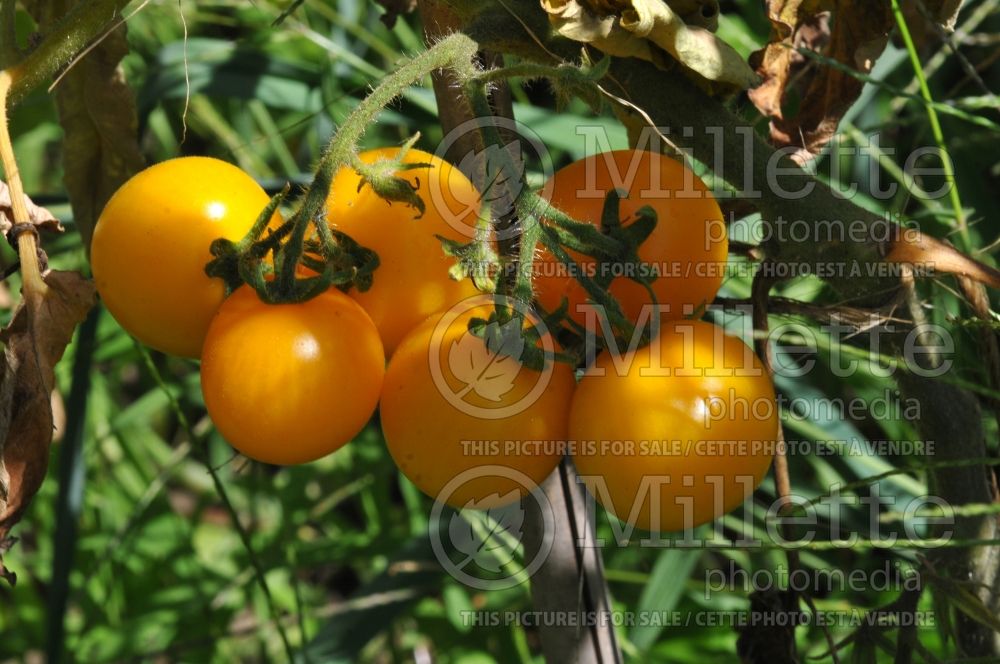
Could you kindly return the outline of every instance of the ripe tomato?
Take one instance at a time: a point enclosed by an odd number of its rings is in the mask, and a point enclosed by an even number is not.
[[[96,286],[108,310],[128,332],[147,345],[170,354],[198,358],[210,321],[226,296],[222,280],[208,277],[203,268],[211,260],[210,243],[220,237],[238,241],[248,232],[270,198],[248,174],[231,164],[208,157],[182,157],[158,163],[130,178],[109,200],[96,224],[91,251],[91,262]]]
[[[376,251],[381,261],[371,288],[364,292],[351,291],[351,295],[365,308],[379,329],[387,354],[391,355],[403,336],[428,316],[478,293],[470,280],[454,281],[447,273],[456,260],[444,254],[436,234],[455,240],[467,241],[475,225],[480,197],[472,183],[457,169],[432,154],[411,148],[404,159],[404,163],[429,163],[431,167],[402,171],[397,173],[416,187],[426,206],[424,214],[418,218],[419,211],[402,203],[391,203],[381,198],[367,185],[361,187],[361,177],[351,168],[342,168],[332,182],[327,213],[331,226],[345,232],[361,244]],[[370,163],[395,157],[397,148],[384,148],[364,152],[359,155],[363,162]],[[468,228],[467,235],[462,234],[461,228]]]
[[[380,408],[383,431],[390,453],[401,471],[426,494],[456,507],[490,508],[507,503],[527,494],[555,468],[563,454],[569,405],[575,381],[569,365],[550,361],[540,373],[523,366],[516,359],[491,352],[484,341],[467,330],[472,316],[486,317],[489,310],[477,309],[457,314],[435,314],[406,336],[389,362]],[[554,349],[551,337],[545,336],[541,342],[542,349]]]
[[[240,452],[257,460],[274,464],[305,463],[329,454],[351,440],[364,427],[375,410],[384,375],[384,355],[376,328],[361,306],[335,288],[303,303],[268,305],[248,286],[237,289],[223,304],[211,324],[204,345],[201,368],[202,389],[208,413],[221,434]]]
[[[659,277],[651,284],[664,319],[681,319],[702,305],[713,301],[721,284],[728,251],[728,240],[722,212],[704,183],[680,162],[661,154],[634,150],[620,150],[590,156],[560,169],[543,188],[552,204],[576,220],[600,226],[606,194],[613,189],[626,190],[629,196],[620,200],[620,219],[626,228],[641,207],[649,206],[657,213],[657,225],[652,233],[639,248],[638,256]],[[572,319],[592,330],[600,330],[599,318],[583,288],[548,251],[543,251],[536,266],[535,286],[538,302],[551,312],[566,298]],[[644,306],[653,303],[644,285],[614,271],[609,291],[620,303],[626,316],[634,322],[639,321]],[[601,276],[593,258],[570,251],[571,255],[590,276]]]
[[[738,507],[762,480],[771,464],[778,427],[778,411],[771,382],[755,353],[738,338],[725,335],[721,328],[698,320],[665,322],[659,336],[648,347],[616,357],[606,352],[589,368],[579,384],[572,403],[569,428],[576,467],[596,499],[619,518],[647,530],[674,531],[706,523]]]

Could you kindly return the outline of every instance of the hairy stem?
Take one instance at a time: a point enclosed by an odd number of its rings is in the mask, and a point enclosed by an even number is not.
[[[277,287],[280,301],[292,295],[296,279],[296,268],[302,257],[308,227],[322,217],[322,212],[327,203],[333,177],[340,168],[353,163],[360,138],[385,107],[412,85],[434,71],[446,68],[454,70],[465,78],[476,74],[472,61],[478,46],[464,34],[456,33],[442,40],[426,51],[413,58],[383,80],[354,110],[346,119],[329,143],[322,156],[315,176],[294,219],[294,225],[288,241],[282,248],[277,264]]]
[[[11,103],[16,104],[28,93],[38,85],[51,77],[85,47],[111,23],[131,0],[90,0],[76,3],[73,7],[33,51],[10,69],[14,81],[11,91]]]

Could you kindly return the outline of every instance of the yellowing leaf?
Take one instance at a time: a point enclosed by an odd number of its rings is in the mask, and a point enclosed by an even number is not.
[[[541,0],[541,6],[548,13],[550,22],[559,34],[575,41],[590,44],[609,55],[641,58],[664,68],[664,55],[667,54],[686,68],[708,80],[744,89],[756,83],[757,77],[738,52],[707,29],[696,25],[688,25],[672,7],[661,0],[623,0],[612,3],[599,11],[581,0]]]

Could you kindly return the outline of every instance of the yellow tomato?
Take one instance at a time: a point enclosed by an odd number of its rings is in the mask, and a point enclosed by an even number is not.
[[[364,292],[351,291],[351,295],[365,308],[379,329],[387,354],[391,355],[405,334],[431,314],[477,293],[470,279],[455,282],[447,273],[456,260],[444,254],[436,235],[467,242],[477,219],[479,195],[472,183],[457,169],[434,155],[411,148],[404,159],[404,163],[428,163],[429,167],[403,171],[396,174],[415,186],[426,207],[424,214],[402,203],[390,203],[376,195],[353,168],[340,169],[332,182],[327,214],[331,226],[344,232],[379,255],[380,264],[375,273],[372,287]],[[383,148],[360,153],[360,159],[367,164],[391,158],[399,151],[395,148]]]
[[[577,470],[597,500],[619,518],[649,531],[676,531],[706,523],[738,507],[761,482],[771,464],[778,430],[778,411],[771,382],[755,353],[738,338],[725,335],[722,329],[703,321],[668,321],[651,345],[621,357],[604,352],[580,381],[573,400],[569,427]]]
[[[273,464],[305,463],[326,455],[346,444],[363,429],[376,408],[385,370],[384,353],[374,324],[358,304],[335,288],[303,303],[266,305],[250,287],[242,286],[227,299],[212,322],[205,341],[201,367],[202,390],[209,415],[223,437],[247,457]]]
[[[492,352],[484,341],[467,330],[473,315],[485,318],[489,311],[479,309],[457,314],[436,314],[407,335],[390,361],[382,393],[380,411],[383,430],[390,453],[401,471],[426,494],[456,507],[490,508],[525,496],[555,468],[563,454],[569,405],[575,381],[569,365],[550,361],[541,373],[523,366],[517,359]],[[542,348],[555,349],[551,337],[542,337]]]
[[[219,237],[237,241],[248,232],[270,198],[248,174],[231,164],[208,157],[182,157],[153,165],[128,180],[110,199],[96,224],[91,251],[91,261],[95,284],[107,309],[126,330],[142,342],[161,351],[179,356],[198,357],[210,322],[226,295],[223,280],[208,277],[203,268],[211,260],[210,243]]]

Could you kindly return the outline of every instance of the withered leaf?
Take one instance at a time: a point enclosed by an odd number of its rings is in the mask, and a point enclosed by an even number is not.
[[[144,161],[137,142],[137,120],[133,96],[124,79],[119,63],[128,52],[125,24],[114,30],[69,69],[54,89],[60,122],[64,130],[63,157],[65,174],[64,180],[72,206],[75,224],[84,240],[85,246],[89,246],[94,224],[106,202],[125,180],[143,167]],[[51,25],[62,17],[58,12],[59,2],[34,3],[36,17],[40,25]]]
[[[661,0],[615,0],[598,8],[584,0],[540,0],[553,28],[564,37],[591,45],[607,54],[620,57],[636,57],[649,61],[662,68],[668,68],[674,61],[708,81],[743,89],[755,84],[758,78],[737,51],[706,28],[685,23],[680,14]]]
[[[959,12],[963,3],[962,0],[918,0],[900,4],[912,37],[919,48],[942,31],[949,32],[954,30]]]
[[[718,0],[665,0],[665,4],[678,15],[688,25],[695,25],[706,28],[714,32],[718,26],[718,17],[720,9]],[[630,6],[629,0],[580,0],[580,4],[592,13],[600,17],[619,15]]]
[[[0,340],[5,346],[0,362],[0,542],[6,541],[11,528],[16,524],[43,481],[48,465],[50,443],[53,436],[53,415],[50,400],[55,381],[54,368],[72,337],[76,327],[97,300],[92,282],[75,272],[51,271],[43,278],[48,287],[43,293],[27,292],[8,327],[0,331]],[[13,575],[5,568],[0,554],[0,576],[13,582]]]
[[[668,0],[667,4],[678,14],[687,25],[702,27],[714,32],[718,29],[719,22],[720,8],[718,0]]]
[[[773,28],[770,43],[751,57],[751,63],[764,79],[763,84],[750,91],[750,96],[760,111],[772,119],[771,134],[774,144],[801,148],[796,157],[801,164],[818,154],[834,135],[843,116],[858,98],[863,88],[863,82],[846,72],[802,56],[798,49],[813,51],[862,73],[869,73],[886,46],[894,24],[890,0],[769,0],[768,9]],[[797,110],[789,111],[789,101],[797,98]]]
[[[913,229],[907,229],[901,236],[886,244],[884,248],[886,262],[913,265],[923,268],[931,267],[935,273],[956,275],[967,278],[996,290],[1000,290],[1000,271],[964,254],[948,243]]]
[[[751,55],[750,63],[763,78],[763,82],[748,94],[762,113],[770,117],[782,117],[781,109],[785,88],[791,77],[793,67],[799,68],[807,62],[798,51],[799,47],[814,47],[817,52],[824,49],[829,36],[828,27],[829,10],[833,3],[821,0],[770,0],[768,7],[772,28],[771,40],[767,46]]]
[[[63,228],[57,219],[45,208],[35,205],[25,194],[24,199],[29,216],[28,220],[17,220],[17,222],[28,222],[33,223],[41,229],[61,232]],[[0,234],[7,234],[14,222],[14,216],[10,189],[5,182],[0,181]]]

